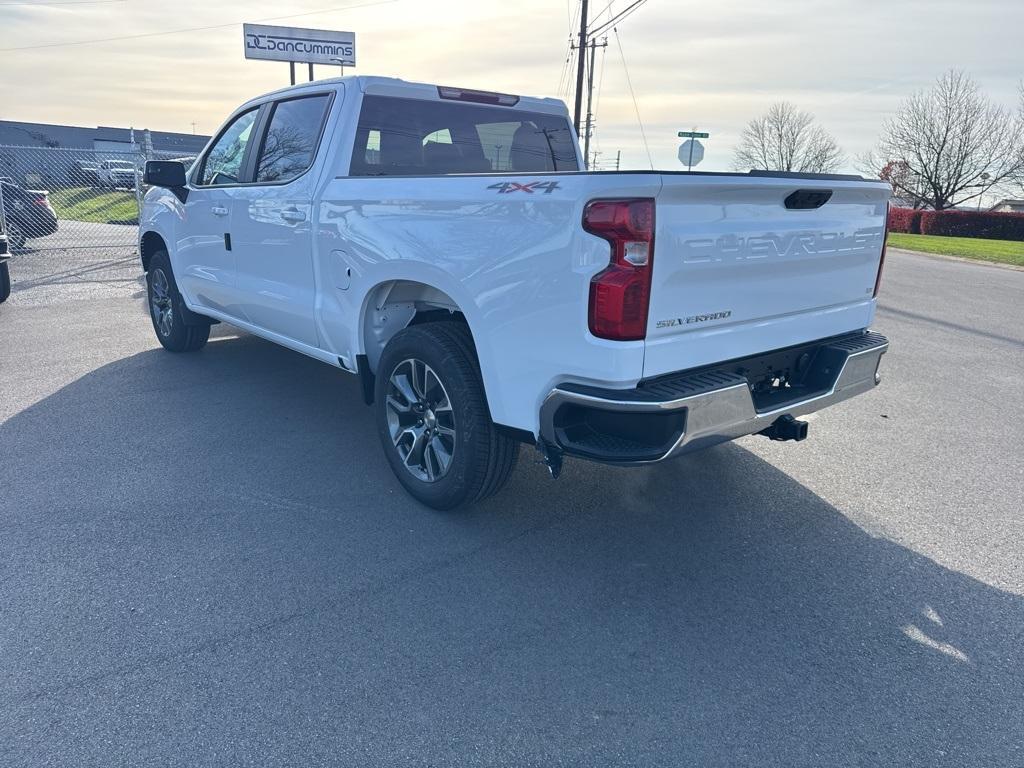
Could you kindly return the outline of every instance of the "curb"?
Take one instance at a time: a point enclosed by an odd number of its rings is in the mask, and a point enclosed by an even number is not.
[[[1024,266],[1020,266],[1016,265],[979,259],[974,259],[957,256],[933,253],[901,248],[892,247],[887,249],[887,255],[893,253],[900,253],[927,257],[940,260],[944,260],[1004,269],[1019,272],[1024,272]]]

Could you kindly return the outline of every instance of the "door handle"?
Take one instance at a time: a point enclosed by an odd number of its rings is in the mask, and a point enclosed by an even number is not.
[[[291,222],[300,222],[305,221],[306,215],[304,211],[302,211],[295,207],[290,207],[282,210],[280,214],[282,219]]]
[[[214,215],[219,216],[223,216],[227,215],[228,211],[227,207],[218,206],[214,206],[211,210]]]

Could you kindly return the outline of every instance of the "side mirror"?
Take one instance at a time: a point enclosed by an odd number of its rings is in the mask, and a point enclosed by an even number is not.
[[[175,193],[181,201],[185,202],[187,180],[185,167],[183,163],[176,161],[146,161],[143,179],[145,184],[169,189]]]

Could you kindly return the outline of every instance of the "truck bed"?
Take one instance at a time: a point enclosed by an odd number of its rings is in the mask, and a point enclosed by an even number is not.
[[[337,267],[377,281],[391,274],[410,275],[447,293],[479,332],[478,347],[494,417],[498,422],[533,429],[543,394],[562,381],[631,388],[644,379],[868,328],[874,312],[873,290],[883,243],[889,185],[855,176],[764,173],[597,171],[568,173],[493,173],[429,176],[337,177],[327,185],[319,213],[321,249],[333,249],[340,240],[349,244]],[[656,223],[651,294],[646,341],[614,342],[594,337],[587,328],[589,281],[609,263],[608,243],[582,229],[583,209],[589,200],[621,198],[654,198]],[[830,193],[827,201],[818,208],[787,210],[785,200],[800,190]],[[331,317],[358,316],[363,308],[344,304],[351,290],[335,306],[325,305],[324,332],[331,337]],[[349,354],[353,340],[333,338],[340,354]]]

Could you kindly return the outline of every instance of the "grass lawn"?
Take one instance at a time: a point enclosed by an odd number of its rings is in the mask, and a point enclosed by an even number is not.
[[[987,239],[889,233],[888,242],[889,247],[939,254],[1024,266],[1024,242]]]
[[[138,208],[134,193],[125,191],[106,190],[87,187],[79,187],[53,191],[50,195],[50,201],[59,219],[98,223],[136,223],[138,219]]]

